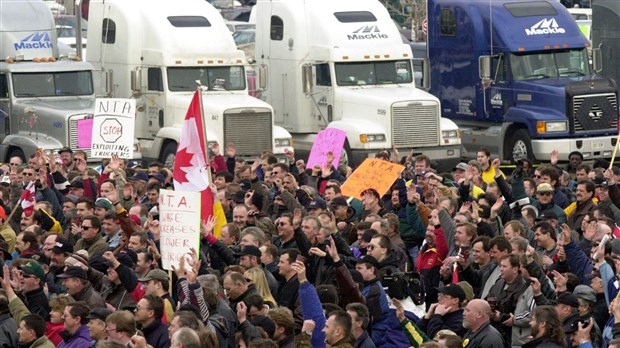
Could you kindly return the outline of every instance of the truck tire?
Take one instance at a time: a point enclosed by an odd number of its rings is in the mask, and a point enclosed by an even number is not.
[[[19,148],[12,148],[8,154],[7,159],[6,157],[6,162],[9,162],[10,158],[14,157],[18,156],[17,157],[21,158],[23,163],[26,163],[26,159],[24,154],[22,150]]]
[[[170,142],[167,142],[162,151],[160,157],[160,161],[165,167],[169,168],[173,168],[176,155],[177,147],[178,147],[177,143],[173,141],[168,141]]]
[[[514,163],[521,159],[528,159],[533,162],[534,158],[531,143],[531,139],[526,129],[517,129],[514,133],[510,138],[505,151],[507,155],[507,159],[509,159]]]

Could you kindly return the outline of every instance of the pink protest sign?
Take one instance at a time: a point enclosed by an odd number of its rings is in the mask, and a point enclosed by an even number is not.
[[[77,121],[78,143],[78,148],[91,148],[92,144],[92,138],[93,118],[84,118],[86,119],[81,119]]]
[[[346,138],[346,133],[341,130],[333,128],[327,128],[318,133],[313,144],[306,168],[311,168],[315,165],[318,164],[322,166],[326,163],[328,152],[333,152],[334,158],[332,163],[337,169],[343,148],[344,142]]]

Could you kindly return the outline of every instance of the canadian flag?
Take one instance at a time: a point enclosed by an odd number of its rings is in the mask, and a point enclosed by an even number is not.
[[[31,216],[34,211],[34,206],[36,202],[35,197],[35,181],[30,181],[24,190],[20,198],[21,202],[21,206],[26,216]]]
[[[173,171],[173,176],[174,186],[176,191],[182,191],[201,192],[202,203],[201,218],[205,222],[213,213],[213,196],[209,186],[209,171],[206,160],[206,147],[200,102],[199,91],[196,91],[191,102],[181,129],[181,135],[176,155]]]

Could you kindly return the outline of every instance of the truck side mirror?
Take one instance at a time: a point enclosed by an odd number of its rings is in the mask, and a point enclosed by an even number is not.
[[[141,80],[142,82],[141,75],[141,70],[136,69],[131,71],[131,87],[132,91],[139,92],[141,91]]]
[[[259,81],[259,88],[262,92],[263,91],[267,90],[268,82],[268,67],[264,64],[259,66],[258,71],[259,77],[258,75]]]
[[[599,48],[593,48],[592,51],[592,61],[593,69],[595,73],[600,73],[602,70],[602,56],[601,49]]]
[[[429,59],[425,57],[422,61],[422,73],[421,88],[428,91],[430,87],[430,68]]]
[[[312,68],[314,67],[310,64],[305,64],[302,68],[302,74],[303,92],[306,94],[311,94],[313,91],[313,73]]]
[[[489,80],[492,78],[491,73],[491,57],[489,56],[480,56],[479,59],[479,75],[480,79],[485,80]]]

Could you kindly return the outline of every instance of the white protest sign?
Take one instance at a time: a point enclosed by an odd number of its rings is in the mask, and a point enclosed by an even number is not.
[[[133,150],[135,119],[135,99],[101,98],[96,99],[94,118],[92,129],[92,135],[91,158],[108,158],[113,155],[117,155],[121,158],[129,159],[133,158]]]
[[[201,218],[201,196],[199,192],[192,192],[174,191],[161,189],[159,201],[160,241],[160,248],[162,264],[163,269],[171,270],[173,265],[178,268],[180,257],[186,256],[193,247],[197,252],[199,248]]]

